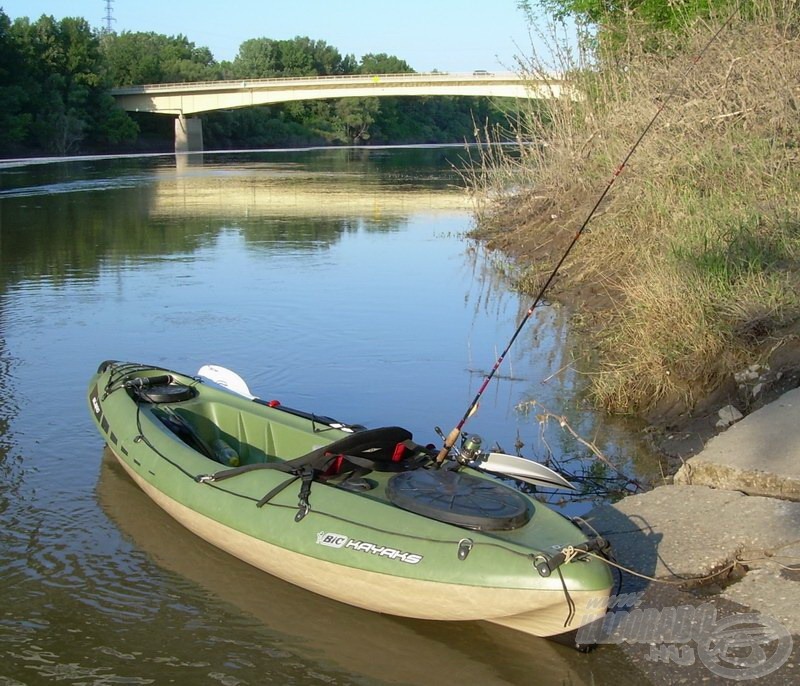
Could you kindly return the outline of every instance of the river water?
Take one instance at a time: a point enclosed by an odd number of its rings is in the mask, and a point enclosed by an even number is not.
[[[498,275],[497,260],[465,237],[473,224],[459,169],[466,154],[459,147],[210,154],[175,161],[174,155],[0,164],[0,684],[399,684],[526,684],[639,683],[617,651],[609,646],[588,655],[488,625],[423,622],[380,616],[335,603],[276,581],[201,542],[165,516],[112,463],[91,423],[85,399],[87,379],[105,358],[149,362],[190,373],[209,362],[237,371],[260,397],[372,427],[400,423],[420,442],[439,442],[433,427],[449,430],[458,421],[527,307]],[[568,317],[559,307],[537,309],[466,427],[502,449],[541,459],[551,450],[561,459],[581,454],[581,447],[556,425],[542,433],[534,415],[523,410],[532,399],[568,418],[571,426],[634,470],[647,462],[635,432],[598,417],[580,401],[581,375],[574,367]]]

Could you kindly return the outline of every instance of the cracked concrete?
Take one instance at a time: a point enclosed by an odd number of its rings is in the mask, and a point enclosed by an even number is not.
[[[741,491],[750,495],[760,495],[800,501],[800,392],[798,388],[783,394],[780,398],[756,411],[710,440],[699,454],[688,459],[675,475],[675,484],[694,484]]]
[[[594,509],[584,518],[611,543],[619,564],[660,581],[651,581],[623,572],[621,582],[621,593],[640,592],[644,607],[662,608],[686,604],[698,606],[711,601],[722,615],[757,613],[775,620],[795,637],[793,654],[781,668],[757,681],[771,684],[798,683],[797,665],[800,648],[800,389],[795,389],[750,415],[711,440],[703,451],[686,462],[673,483]],[[650,665],[654,683],[672,683],[675,665]]]

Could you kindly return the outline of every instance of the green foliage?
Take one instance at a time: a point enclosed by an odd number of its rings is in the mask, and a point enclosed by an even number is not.
[[[17,19],[13,24],[0,9],[0,64],[6,65],[0,72],[2,87],[0,125],[0,153],[22,149],[33,149],[62,154],[77,151],[84,141],[99,145],[133,140],[136,129],[127,115],[116,107],[108,92],[107,72],[98,37],[84,19],[67,17],[59,21],[44,15],[34,22],[26,18]]]
[[[28,97],[23,69],[24,57],[18,45],[11,34],[11,21],[0,9],[0,83],[2,87],[0,91],[0,150],[11,149],[25,140],[32,118],[26,108]]]
[[[414,71],[405,61],[397,57],[388,55],[385,53],[374,54],[370,53],[363,56],[360,64],[358,68],[358,73],[365,74],[390,74],[409,73]]]
[[[241,44],[237,56],[230,65],[230,78],[251,78],[330,75],[353,73],[356,65],[354,56],[342,57],[338,50],[324,41],[299,36],[289,40],[275,40],[267,38],[248,39]]]
[[[668,2],[664,0],[626,0],[622,2],[615,0],[540,0],[540,5],[557,20],[571,18],[582,24],[591,24],[606,30],[616,29],[632,20],[649,25],[656,29],[678,30],[686,26],[687,22],[699,18],[708,18],[714,11],[727,6],[732,7],[737,0],[683,0],[679,2]],[[536,14],[529,0],[518,0],[518,6],[531,20]]]
[[[120,34],[104,34],[102,48],[111,83],[114,87],[148,83],[185,82],[211,80],[220,77],[219,70],[209,49],[205,47],[197,47],[183,35],[167,36],[150,32],[124,32]]]
[[[335,120],[339,128],[339,139],[348,143],[366,142],[370,137],[369,128],[374,122],[380,110],[380,105],[377,98],[350,98],[338,100],[335,104]]]
[[[46,151],[63,154],[86,150],[107,150],[135,144],[146,149],[170,149],[173,129],[159,118],[127,113],[117,108],[109,89],[138,84],[260,78],[405,73],[414,71],[404,59],[384,53],[369,53],[358,60],[352,55],[344,55],[324,41],[302,36],[280,41],[264,37],[243,41],[233,62],[217,63],[208,48],[194,45],[185,35],[168,36],[151,32],[96,33],[83,18],[66,18],[59,21],[45,15],[33,23],[25,17],[12,22],[0,11],[0,154]],[[475,122],[500,121],[501,113],[484,98],[350,98],[338,100],[298,102],[204,115],[204,137],[207,148],[260,147],[323,144],[460,142],[472,138]]]

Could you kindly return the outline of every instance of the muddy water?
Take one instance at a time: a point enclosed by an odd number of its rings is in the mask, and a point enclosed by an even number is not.
[[[526,307],[499,277],[490,257],[464,238],[472,222],[457,167],[463,154],[456,148],[248,153],[177,160],[168,156],[64,161],[0,166],[0,683],[418,684],[639,683],[620,654],[609,648],[588,656],[484,624],[444,624],[389,618],[346,607],[275,581],[195,539],[155,508],[107,457],[86,409],[85,388],[92,371],[105,359],[140,360],[192,372],[209,361],[235,369],[258,395],[368,426],[403,424],[422,442],[435,441],[434,425],[449,430],[462,414]],[[519,339],[468,428],[511,453],[518,442],[529,456],[579,454],[580,448],[560,431],[545,431],[520,407],[534,398],[562,414],[610,453],[644,460],[635,434],[607,423],[579,403],[580,377],[570,365],[570,333],[564,312],[543,307]]]

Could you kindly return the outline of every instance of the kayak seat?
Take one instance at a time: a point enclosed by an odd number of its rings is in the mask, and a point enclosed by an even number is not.
[[[301,478],[300,505],[297,522],[304,517],[308,510],[308,498],[312,482],[336,480],[335,486],[357,490],[367,490],[374,485],[362,477],[372,471],[384,471],[399,472],[416,470],[432,462],[436,453],[432,447],[422,446],[414,442],[410,432],[400,427],[384,427],[376,429],[367,429],[356,431],[325,446],[319,447],[299,457],[284,461],[251,462],[213,474],[213,481],[220,481],[259,469],[275,469],[293,475],[268,493],[257,503],[258,508],[264,506],[278,493]]]
[[[368,471],[405,471],[421,465],[421,461],[428,459],[427,449],[413,442],[411,432],[401,427],[392,426],[357,431],[339,440],[316,449],[300,457],[288,461],[287,465],[298,468],[309,466],[328,477],[358,469],[362,474]]]

